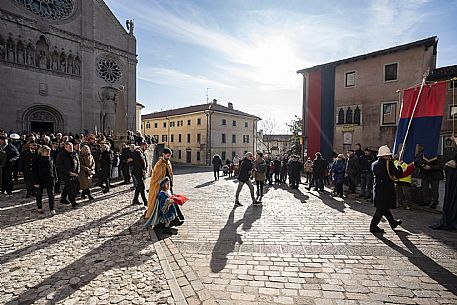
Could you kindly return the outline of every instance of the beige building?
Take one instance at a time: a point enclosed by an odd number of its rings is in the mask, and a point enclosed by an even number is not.
[[[402,90],[421,83],[424,72],[434,70],[436,63],[438,37],[431,37],[419,41],[316,66],[298,71],[304,77],[303,100],[303,108],[305,147],[308,151],[308,155],[313,155],[318,151],[322,152],[327,160],[330,160],[332,152],[343,152],[360,142],[363,147],[378,147],[385,144],[392,146],[394,141],[400,108],[399,96],[396,90]]]
[[[174,162],[200,165],[211,164],[212,155],[219,154],[224,161],[228,159],[232,160],[235,155],[241,156],[248,151],[256,151],[256,139],[257,121],[261,119],[256,116],[234,109],[232,103],[228,103],[228,107],[218,104],[216,100],[211,103],[197,105],[142,115],[142,134],[154,137],[157,141],[172,149],[174,153],[172,158]]]
[[[136,105],[136,126],[135,131],[140,132],[142,131],[141,126],[141,111],[146,107],[140,103],[137,102]]]
[[[263,134],[261,130],[258,132],[257,139],[258,139],[257,150],[265,154],[269,154],[272,156],[281,156],[285,154],[289,154],[292,148],[293,140],[293,135],[281,134],[273,134],[269,135]]]

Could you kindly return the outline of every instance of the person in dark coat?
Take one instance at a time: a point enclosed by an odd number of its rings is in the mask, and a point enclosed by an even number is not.
[[[308,189],[309,191],[311,187],[314,183],[314,190],[317,191],[324,191],[324,172],[326,168],[326,163],[325,159],[323,159],[321,154],[322,153],[319,152],[315,153],[315,158],[313,161],[313,182],[309,185]]]
[[[54,164],[57,164],[57,157],[60,152],[59,144],[57,141],[53,141],[51,144],[51,150],[50,154],[53,160]],[[57,173],[56,182],[54,186],[54,190],[55,194],[60,194],[60,185],[61,183],[59,175],[57,170]]]
[[[254,168],[253,159],[253,155],[250,151],[244,155],[246,156],[240,161],[239,169],[238,180],[239,181],[235,197],[235,207],[243,206],[239,201],[239,195],[244,184],[247,184],[250,190],[251,199],[253,204],[258,204],[256,199],[254,195],[254,188],[251,181],[250,182],[250,177]]]
[[[51,215],[56,215],[56,212],[54,208],[54,185],[57,178],[57,172],[55,164],[52,157],[50,155],[51,148],[46,145],[44,145],[39,148],[38,153],[33,163],[32,173],[33,185],[36,189],[36,193],[37,213],[43,213],[42,203],[42,199],[43,189],[46,189],[48,197],[50,211]]]
[[[19,152],[15,146],[8,142],[8,138],[4,137],[0,137],[0,149],[3,149],[5,151],[7,160],[5,165],[3,168],[3,179],[2,184],[3,182],[2,190],[5,191],[7,195],[12,195],[13,185],[13,173],[14,167],[20,156]]]
[[[439,201],[439,188],[440,180],[443,180],[444,178],[443,170],[441,160],[438,158],[431,160],[426,160],[421,154],[415,164],[420,170],[420,178],[422,179],[423,201],[422,206],[428,206],[433,209],[438,205]]]
[[[335,187],[336,195],[342,197],[343,197],[343,190],[344,180],[346,168],[346,162],[343,154],[339,154],[336,159],[332,164],[331,169],[331,173],[332,177]]]
[[[131,159],[131,153],[129,147],[125,144],[123,144],[123,146],[121,150],[120,160],[121,164],[120,163],[122,175],[124,180],[123,184],[130,184],[131,177],[130,172],[130,166],[128,160],[130,157]]]
[[[113,157],[108,144],[101,144],[100,149],[101,147],[100,162],[100,170],[99,177],[100,185],[103,189],[102,193],[108,193],[110,190],[110,181],[112,166],[112,159]]]
[[[358,182],[360,175],[360,166],[359,161],[357,156],[355,155],[354,150],[348,150],[347,155],[348,155],[346,172],[347,174],[349,185],[349,189],[348,194],[355,193],[355,189],[358,183]]]
[[[134,195],[133,201],[133,205],[141,204],[138,199],[139,195],[141,195],[143,201],[143,205],[147,207],[147,198],[145,194],[145,186],[144,181],[147,168],[147,159],[144,153],[148,148],[148,144],[146,142],[142,142],[139,147],[132,153],[130,153],[130,158],[126,160],[130,163],[128,163],[132,168],[132,174],[135,178],[137,182]]]
[[[457,152],[453,158],[453,159],[447,162],[444,167],[446,178],[445,191],[443,207],[442,212],[442,216],[439,222],[431,227],[432,229],[439,230],[446,230],[451,231],[457,229]]]
[[[383,216],[387,219],[392,229],[394,229],[403,222],[400,220],[395,220],[389,209],[396,209],[396,194],[394,181],[402,177],[403,172],[400,166],[399,167],[395,167],[390,149],[386,145],[380,147],[378,153],[378,160],[372,163],[372,168],[374,179],[374,189],[373,200],[376,210],[370,225],[370,232],[375,233],[384,233],[384,230],[378,227],[379,222]]]
[[[280,179],[281,165],[281,161],[280,161],[277,156],[273,162],[274,162],[275,173],[274,171],[274,179],[275,183],[280,183]]]
[[[24,180],[26,188],[26,193],[25,198],[30,198],[31,196],[35,196],[35,190],[33,186],[32,168],[34,160],[36,159],[37,155],[36,153],[37,145],[33,140],[26,145],[27,148],[23,151],[21,153],[19,161],[19,171],[23,173],[24,177]]]
[[[214,174],[214,177],[216,181],[219,180],[219,172],[222,167],[222,162],[221,157],[217,154],[216,153],[213,157],[212,162]]]
[[[290,172],[289,179],[290,187],[294,189],[298,189],[299,188],[301,172],[303,169],[303,164],[299,161],[299,157],[294,155],[290,159],[289,164],[289,174]]]
[[[373,176],[371,168],[373,163],[375,159],[371,152],[370,148],[365,148],[363,155],[359,157],[360,172],[361,190],[359,197],[363,197],[366,199],[372,199]]]
[[[73,144],[67,141],[64,145],[64,149],[58,154],[56,166],[60,177],[64,184],[60,202],[63,204],[71,204],[73,209],[79,205],[76,201],[75,180],[78,176],[80,171],[80,167],[79,160],[77,154],[73,150]]]

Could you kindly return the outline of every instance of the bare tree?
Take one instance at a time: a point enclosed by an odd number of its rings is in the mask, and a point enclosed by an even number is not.
[[[278,130],[278,124],[276,120],[270,117],[266,119],[261,121],[259,125],[260,131],[261,129],[263,133],[263,137],[260,140],[261,143],[264,144],[267,149],[267,152],[270,153],[271,143],[273,139],[272,135]]]

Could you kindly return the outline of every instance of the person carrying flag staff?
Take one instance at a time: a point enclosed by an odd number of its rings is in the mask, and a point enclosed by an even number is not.
[[[395,220],[390,210],[396,208],[396,194],[394,181],[402,177],[403,171],[400,166],[396,167],[395,166],[392,160],[392,154],[390,148],[386,145],[379,147],[378,158],[372,165],[372,169],[374,178],[374,192],[373,197],[376,210],[370,225],[370,233],[384,233],[385,231],[377,226],[383,216],[387,219],[392,229],[394,229],[403,222],[400,220]]]

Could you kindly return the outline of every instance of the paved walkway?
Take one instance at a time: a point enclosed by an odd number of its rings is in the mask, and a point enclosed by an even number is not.
[[[133,194],[126,186],[119,186],[112,189],[111,193],[104,195],[99,191],[95,192],[96,200],[90,203],[86,202],[82,203],[80,208],[73,210],[68,206],[57,205],[57,216],[51,217],[45,203],[45,215],[37,214],[34,200],[22,199],[23,192],[17,192],[11,197],[0,196],[0,304],[174,304],[168,284],[152,240],[148,231],[142,230],[140,218],[143,212],[141,207],[130,205]]]
[[[236,181],[223,176],[219,181],[213,181],[212,172],[192,172],[177,169],[175,192],[188,196],[191,200],[182,208],[187,219],[178,234],[167,238],[162,241],[179,284],[189,304],[415,304],[457,304],[457,233],[430,230],[428,226],[438,220],[439,215],[416,210],[394,210],[395,216],[404,220],[403,225],[394,233],[384,221],[380,226],[388,232],[383,236],[375,236],[367,231],[374,209],[370,204],[352,199],[343,200],[312,192],[306,192],[302,184],[299,190],[292,190],[287,187],[274,185],[267,189],[262,206],[251,206],[247,186],[243,190],[240,199],[244,206],[233,210]]]

